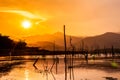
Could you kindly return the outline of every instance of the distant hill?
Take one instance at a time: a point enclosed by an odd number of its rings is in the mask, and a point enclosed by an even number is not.
[[[63,33],[59,32],[52,34],[38,35],[32,36],[24,37],[24,39],[28,44],[28,46],[38,46],[44,48],[46,47],[48,50],[48,46],[50,50],[50,47],[53,51],[52,47],[53,49],[54,42],[58,50],[62,50],[61,49],[63,50],[64,42],[64,37]],[[74,44],[80,41],[82,38],[80,37],[71,36],[72,40],[73,45]],[[66,35],[66,40],[68,44],[66,45],[69,46],[70,44],[70,35]]]
[[[40,49],[52,50],[56,49],[54,50],[64,50],[64,47],[53,43],[51,42],[43,41],[39,41],[39,42],[28,44],[28,46],[36,47],[40,47]],[[54,49],[54,47],[55,47],[55,48]]]
[[[118,33],[117,33],[108,32],[100,35],[89,37],[83,38],[81,37],[71,36],[72,40],[72,44],[77,48],[75,49],[80,49],[81,47],[82,42],[84,42],[84,47],[86,48],[93,49],[98,48],[102,48],[106,47],[107,48],[111,48],[112,46],[112,45],[117,48],[120,48],[120,34]],[[64,50],[64,40],[63,33],[59,32],[56,33],[52,34],[41,35],[33,36],[26,37],[24,38],[26,42],[27,42],[29,46],[33,46],[37,47],[36,46],[49,50],[53,50],[54,41],[55,43],[56,50]],[[67,48],[70,48],[70,35],[66,35],[67,44]]]
[[[120,48],[120,34],[118,33],[106,32],[108,33],[105,33],[101,35],[90,37],[84,38],[83,41],[85,46],[89,48],[102,48],[106,47],[107,48],[111,48],[113,46],[117,48]]]

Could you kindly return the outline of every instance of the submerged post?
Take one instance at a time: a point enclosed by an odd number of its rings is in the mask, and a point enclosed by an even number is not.
[[[67,80],[67,65],[66,52],[66,39],[65,28],[65,24],[64,26],[64,43],[65,55],[65,80]]]
[[[53,45],[54,55],[52,56],[56,55],[55,56],[54,58],[53,56],[56,66],[56,75],[58,71],[58,60],[57,56],[55,52],[55,40],[54,42],[54,47]]]

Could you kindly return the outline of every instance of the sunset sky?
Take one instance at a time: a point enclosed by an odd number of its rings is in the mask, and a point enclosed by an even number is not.
[[[11,36],[18,37],[33,35],[45,34],[49,33],[51,34],[59,31],[62,32],[63,30],[63,26],[65,23],[67,31],[66,29],[67,34],[69,34],[79,36],[91,36],[101,34],[107,32],[120,32],[120,0],[0,0],[0,33]],[[22,23],[24,20],[28,20],[32,22],[32,27],[28,29],[23,28]]]

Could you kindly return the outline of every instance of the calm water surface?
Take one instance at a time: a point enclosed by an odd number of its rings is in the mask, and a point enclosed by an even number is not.
[[[12,70],[10,72],[9,71],[7,75],[3,75],[5,74],[3,73],[0,74],[1,75],[0,80],[64,80],[64,60],[60,60],[57,66],[58,66],[57,69],[57,75],[56,72],[56,64],[54,64],[52,71],[51,73],[50,69],[53,63],[53,61],[51,60],[43,61],[45,60],[38,60],[37,64],[36,62],[36,67],[33,66],[33,64],[35,60],[28,60],[23,62],[25,62],[25,63],[20,65],[14,66]],[[73,80],[107,80],[103,77],[111,77],[118,78],[118,80],[120,80],[120,71],[112,71],[112,68],[110,71],[97,69],[95,68],[91,68],[93,69],[81,67],[79,68],[74,68],[74,77],[75,79]],[[70,72],[68,71],[68,80],[70,80],[70,74],[69,74]]]

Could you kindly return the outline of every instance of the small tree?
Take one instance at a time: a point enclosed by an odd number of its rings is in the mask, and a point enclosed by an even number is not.
[[[0,49],[11,49],[14,45],[14,41],[9,38],[9,36],[2,36],[0,33]]]
[[[27,44],[25,41],[21,40],[20,41],[16,43],[15,48],[16,49],[25,49]]]

